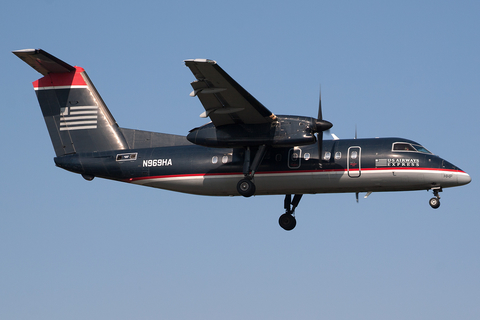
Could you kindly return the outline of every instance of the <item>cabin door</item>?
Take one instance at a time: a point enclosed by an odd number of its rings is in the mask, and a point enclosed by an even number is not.
[[[361,176],[361,148],[357,146],[353,146],[348,149],[347,162],[347,170],[349,177],[353,178],[357,178]]]

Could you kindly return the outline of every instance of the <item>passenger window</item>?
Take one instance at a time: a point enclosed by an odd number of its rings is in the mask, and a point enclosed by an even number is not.
[[[304,155],[304,159],[308,161],[310,158],[310,153],[305,153]]]
[[[222,163],[224,163],[224,164],[228,162],[228,156],[224,155],[222,158]]]
[[[212,159],[212,163],[215,164],[218,162],[218,157],[217,156],[213,156]]]
[[[341,152],[336,152],[335,155],[335,159],[337,160],[341,159]]]
[[[330,161],[331,156],[331,152],[325,152],[324,156],[324,160],[328,161],[329,159]]]

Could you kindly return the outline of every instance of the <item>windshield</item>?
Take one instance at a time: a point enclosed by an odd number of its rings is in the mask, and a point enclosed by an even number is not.
[[[397,142],[392,144],[392,151],[414,152],[426,153],[427,154],[433,154],[428,150],[420,145],[403,142]]]
[[[420,152],[429,154],[433,154],[431,152],[424,147],[420,145],[413,145],[419,153]]]

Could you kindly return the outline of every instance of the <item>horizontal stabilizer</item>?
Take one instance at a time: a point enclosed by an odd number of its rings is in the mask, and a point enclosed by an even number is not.
[[[50,73],[65,73],[75,71],[74,67],[57,58],[41,49],[25,49],[21,50],[13,51],[13,53],[33,68],[44,76]]]

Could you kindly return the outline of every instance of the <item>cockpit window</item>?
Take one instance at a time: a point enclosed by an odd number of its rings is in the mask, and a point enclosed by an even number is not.
[[[416,150],[411,144],[405,143],[394,143],[393,146],[393,150],[396,151],[416,151]]]
[[[395,142],[397,143],[393,143],[392,148],[393,151],[398,151],[413,152],[417,152],[431,154],[431,152],[422,146],[420,145],[414,145],[409,143],[399,142]]]
[[[433,154],[431,152],[422,146],[418,145],[413,145],[419,153],[420,152],[429,154]]]

